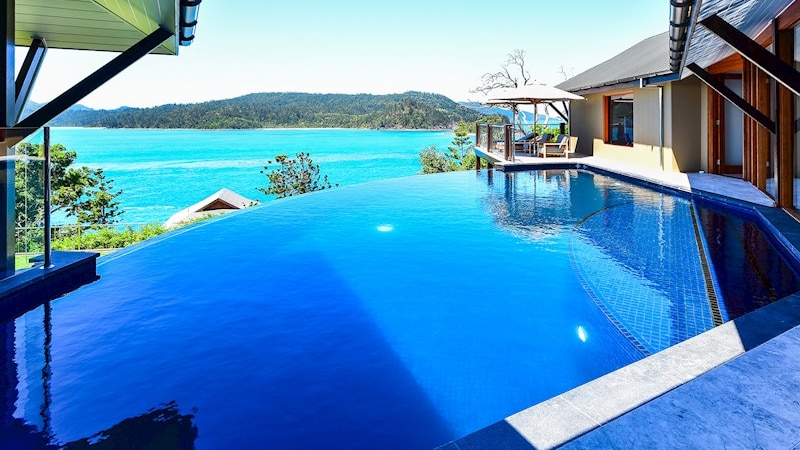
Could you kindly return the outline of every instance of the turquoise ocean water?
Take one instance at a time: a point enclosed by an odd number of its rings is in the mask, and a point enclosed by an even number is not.
[[[342,186],[376,180],[417,174],[420,169],[418,153],[427,146],[435,145],[444,151],[453,139],[452,131],[394,131],[335,129],[197,130],[54,128],[51,132],[51,140],[79,153],[76,164],[103,169],[108,177],[114,179],[114,188],[124,190],[119,199],[124,210],[122,221],[129,223],[164,222],[174,213],[203,199],[222,188],[228,188],[248,198],[261,201],[270,200],[255,188],[266,186],[266,176],[260,173],[267,161],[282,153],[293,155],[301,151],[308,152],[331,182]]]

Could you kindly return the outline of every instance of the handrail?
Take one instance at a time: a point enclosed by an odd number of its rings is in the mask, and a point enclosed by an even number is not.
[[[98,231],[102,229],[113,229],[119,231],[129,228],[133,230],[137,230],[155,224],[154,222],[147,223],[143,222],[126,222],[103,225],[79,224],[52,225],[49,227],[51,236],[53,235],[62,237],[75,234],[80,237],[86,234],[87,231]],[[21,237],[32,232],[39,232],[40,237],[44,235],[45,231],[43,226],[29,226],[19,227],[15,228],[17,237],[16,240],[16,249],[15,253],[22,254],[34,254],[42,253],[43,246],[43,242],[34,236],[33,238],[23,239]],[[83,249],[81,245],[77,250]]]
[[[50,145],[50,127],[44,127],[43,131],[44,135],[43,149],[44,157],[44,244],[44,249],[42,269],[48,269],[53,266],[51,256],[51,186]]]
[[[515,144],[517,140],[525,135],[523,129],[531,130],[535,128],[536,131],[540,136],[546,133],[552,136],[556,136],[560,134],[569,134],[568,128],[565,124],[557,125],[533,124],[519,124],[515,127],[509,124],[497,124],[477,123],[475,133],[475,147],[480,150],[501,157],[507,161],[513,161],[515,157]]]

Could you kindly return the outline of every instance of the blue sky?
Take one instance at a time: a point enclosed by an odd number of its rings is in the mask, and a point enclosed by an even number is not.
[[[347,0],[336,2],[311,0],[271,2],[260,0],[204,0],[200,9],[196,41],[190,46],[181,48],[179,57],[149,55],[80,102],[95,108],[115,108],[121,106],[149,106],[168,103],[189,103],[233,97],[253,92],[370,93],[381,94],[413,90],[440,93],[458,101],[473,98],[469,92],[486,72],[497,71],[513,49],[524,49],[534,79],[552,85],[565,79],[558,69],[563,66],[569,75],[579,74],[645,38],[668,30],[669,1],[665,0],[619,0],[609,3],[592,0],[528,1],[410,0],[391,2]],[[31,99],[37,102],[48,101],[116,55],[107,53],[49,50]],[[18,61],[24,57],[24,49],[18,49]]]

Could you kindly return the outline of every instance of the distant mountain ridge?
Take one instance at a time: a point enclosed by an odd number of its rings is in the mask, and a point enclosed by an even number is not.
[[[450,129],[459,121],[476,121],[483,115],[473,109],[459,104],[442,95],[411,91],[400,94],[377,95],[369,94],[255,93],[229,99],[190,104],[172,104],[146,108],[133,108],[125,107],[113,110],[96,110],[79,105],[69,109],[50,122],[50,126],[72,126],[118,128],[153,128],[238,129],[294,127],[303,128],[434,129]],[[31,111],[38,105],[32,104]]]

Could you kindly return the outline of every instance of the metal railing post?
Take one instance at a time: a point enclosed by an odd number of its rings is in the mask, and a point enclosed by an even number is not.
[[[505,159],[511,162],[513,153],[512,149],[513,131],[512,125],[505,125],[504,142],[504,147]]]
[[[44,241],[44,252],[42,269],[47,269],[52,267],[51,252],[51,191],[50,142],[50,127],[43,127],[44,142],[43,146],[44,154]]]

